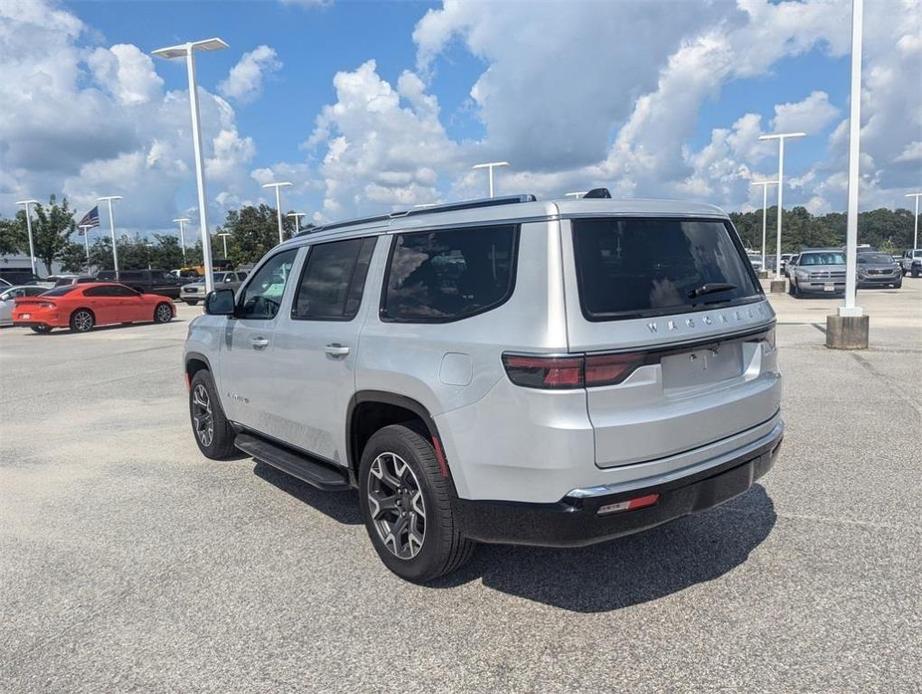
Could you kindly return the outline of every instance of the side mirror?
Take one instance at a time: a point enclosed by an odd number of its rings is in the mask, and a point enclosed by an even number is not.
[[[233,316],[235,307],[235,295],[232,289],[218,289],[210,292],[205,299],[204,308],[205,313],[209,315],[218,315]]]

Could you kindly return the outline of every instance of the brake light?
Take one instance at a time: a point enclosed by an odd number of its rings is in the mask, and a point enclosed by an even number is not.
[[[56,306],[57,305],[51,302],[44,301],[39,303],[39,307],[42,308],[55,308]]]
[[[561,389],[582,387],[584,380],[583,357],[558,357],[503,355],[503,360],[506,371],[511,381],[517,385],[534,388],[555,389]]]
[[[563,389],[620,384],[637,368],[644,364],[645,355],[641,353],[624,353],[618,354],[563,357],[557,356],[523,355],[503,355],[503,362],[508,376],[514,384],[525,387],[547,389]]]

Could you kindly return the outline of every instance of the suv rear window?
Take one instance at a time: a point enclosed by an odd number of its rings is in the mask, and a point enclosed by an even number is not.
[[[718,220],[626,218],[572,220],[573,238],[580,301],[583,314],[589,321],[604,321],[685,312],[758,300],[763,296],[742,247],[728,223]]]
[[[402,322],[448,322],[468,317],[496,308],[511,297],[515,280],[515,264],[518,230],[516,225],[465,228],[397,234],[392,247],[381,309],[382,320]]]

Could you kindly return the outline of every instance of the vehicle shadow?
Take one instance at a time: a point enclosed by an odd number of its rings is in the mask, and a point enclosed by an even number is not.
[[[28,331],[34,337],[41,338],[54,337],[64,335],[83,334],[90,335],[96,333],[106,332],[156,325],[158,325],[152,322],[141,322],[135,323],[114,324],[101,326],[94,326],[92,330],[86,333],[82,333],[76,332],[69,328],[57,328],[49,333],[36,333]],[[170,323],[183,323],[188,321],[178,318],[173,318],[170,322],[161,325],[167,325]]]
[[[487,587],[509,594],[576,612],[591,613],[612,611],[665,597],[696,584],[715,579],[745,562],[751,552],[768,537],[777,520],[773,504],[762,486],[757,484],[747,493],[718,508],[681,519],[648,531],[585,548],[559,549],[490,545],[481,545],[470,564],[431,585],[436,588],[450,588],[479,578]]]
[[[265,463],[255,460],[254,474],[298,500],[308,505],[335,520],[346,525],[358,525],[363,523],[359,508],[357,492],[353,490],[345,492],[328,492],[322,491]]]
[[[746,493],[714,509],[683,518],[651,530],[589,547],[560,549],[505,545],[480,545],[470,563],[450,575],[427,584],[434,589],[454,588],[476,580],[495,590],[575,612],[591,613],[611,611],[658,599],[719,577],[745,562],[751,552],[768,537],[777,520],[773,503],[762,485],[756,484]],[[362,524],[356,492],[330,493],[320,491],[266,464],[256,462],[254,473],[269,483],[346,526]]]

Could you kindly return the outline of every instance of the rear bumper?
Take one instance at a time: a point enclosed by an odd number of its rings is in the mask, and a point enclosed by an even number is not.
[[[567,496],[555,503],[532,503],[455,499],[455,512],[460,519],[462,532],[471,539],[484,542],[559,547],[575,547],[588,545],[639,532],[687,515],[714,507],[745,492],[774,465],[783,437],[783,430],[779,427],[775,436],[756,450],[752,450],[700,472],[659,484],[611,494],[587,497]],[[599,515],[599,508],[649,494],[659,494],[659,500],[655,505],[635,510]]]

